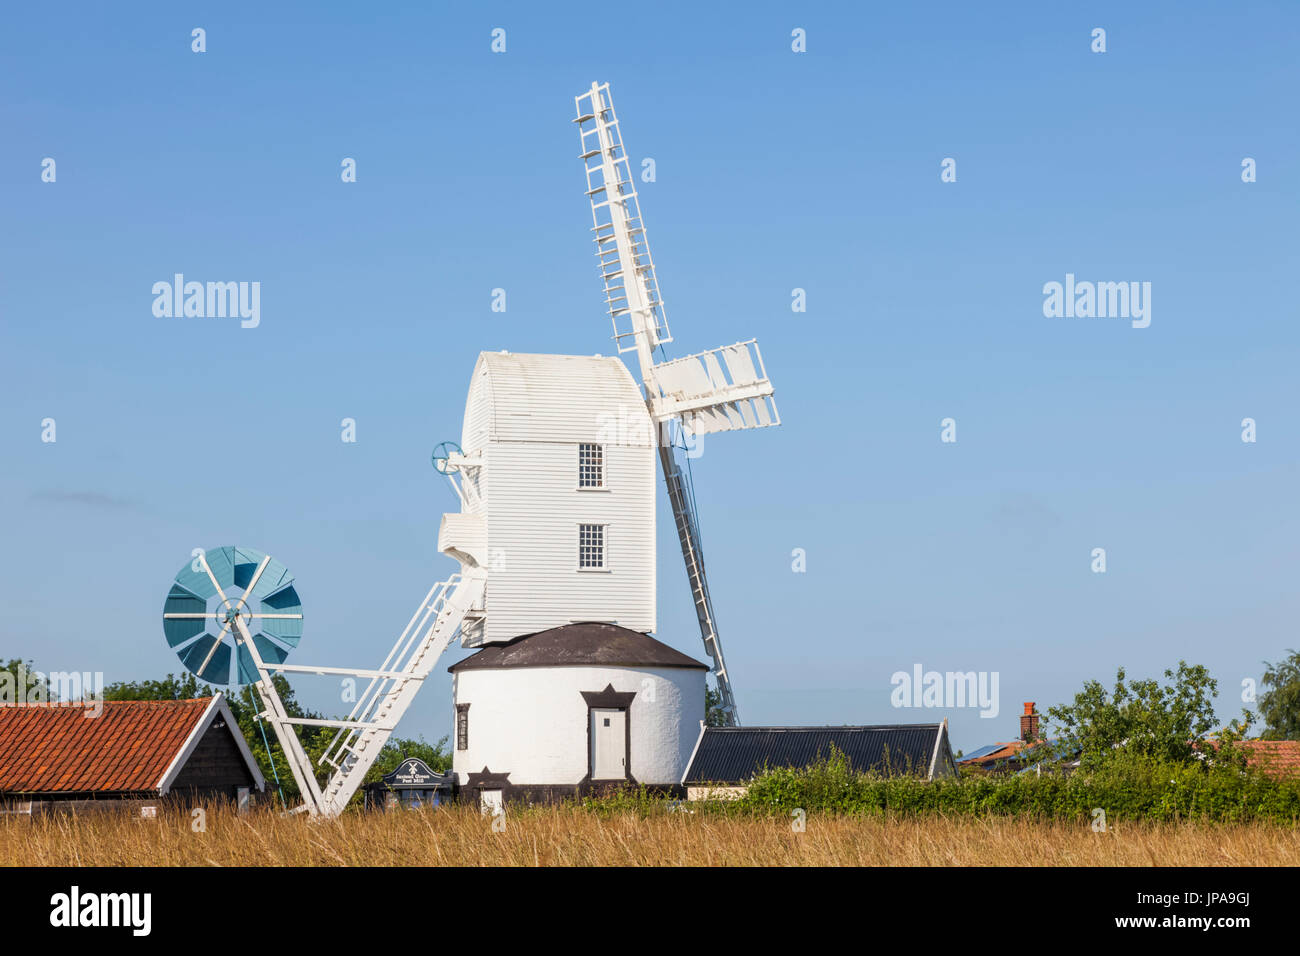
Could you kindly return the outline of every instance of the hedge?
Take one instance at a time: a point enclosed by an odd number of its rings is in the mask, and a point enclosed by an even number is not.
[[[769,769],[757,776],[744,796],[736,799],[679,803],[651,795],[643,788],[582,801],[587,810],[608,814],[626,812],[649,814],[687,810],[697,813],[788,817],[792,810],[843,815],[919,815],[976,816],[1001,815],[1084,822],[1092,821],[1094,808],[1104,809],[1107,821],[1167,821],[1190,820],[1220,823],[1270,822],[1294,825],[1300,821],[1300,778],[1276,779],[1254,770],[1207,766],[1203,762],[1182,763],[1118,757],[1100,770],[1059,773],[990,774],[929,781],[913,776],[882,776],[854,771],[840,753],[808,767]]]
[[[1107,820],[1246,822],[1267,821],[1295,824],[1300,818],[1300,778],[1276,779],[1254,770],[1207,766],[1201,762],[1185,763],[1119,758],[1100,770],[1059,773],[992,774],[930,781],[910,776],[885,777],[855,772],[841,756],[833,756],[805,769],[772,769],[756,777],[745,796],[735,802],[735,809],[787,814],[793,809],[844,814],[876,814],[1019,815],[1075,821],[1092,820],[1094,807],[1104,809]]]

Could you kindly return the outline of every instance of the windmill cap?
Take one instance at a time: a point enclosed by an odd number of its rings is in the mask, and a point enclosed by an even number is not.
[[[600,622],[580,622],[521,636],[507,642],[487,644],[480,651],[447,668],[452,674],[470,670],[533,667],[584,666],[660,667],[708,670],[708,666],[645,634],[612,624]]]

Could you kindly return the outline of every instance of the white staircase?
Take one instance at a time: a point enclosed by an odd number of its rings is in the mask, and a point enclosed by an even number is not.
[[[430,672],[468,618],[481,617],[487,571],[474,567],[433,586],[379,668],[374,670],[307,665],[267,664],[254,654],[255,662],[263,678],[258,685],[268,709],[261,716],[272,724],[303,795],[306,811],[335,817],[344,810]],[[287,717],[269,676],[277,672],[349,675],[371,679],[346,720]],[[293,729],[294,725],[338,727],[338,731],[319,761],[336,769],[324,787],[316,788],[314,773]]]
[[[381,667],[357,702],[346,726],[341,729],[321,760],[337,768],[322,791],[320,812],[333,816],[343,811],[426,678],[458,632],[467,614],[481,603],[486,578],[483,574],[456,575],[434,587],[388,655]]]

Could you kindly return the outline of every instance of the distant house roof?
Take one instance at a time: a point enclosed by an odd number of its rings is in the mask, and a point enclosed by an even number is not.
[[[447,669],[452,673],[480,669],[567,666],[612,666],[709,669],[706,665],[643,633],[606,623],[577,623],[554,628],[519,637],[505,643],[489,645]]]
[[[213,697],[173,701],[109,701],[92,704],[30,703],[0,705],[0,793],[166,793],[196,746],[218,716],[223,717],[259,790],[265,785],[222,694]]]
[[[991,744],[981,747],[959,759],[958,764],[987,768],[1012,761],[1025,746],[1025,741],[1021,740]]]
[[[682,781],[684,785],[723,784],[745,784],[765,768],[803,767],[830,756],[832,746],[843,752],[852,768],[862,772],[918,773],[930,777],[956,774],[945,722],[938,724],[823,727],[704,727]]]
[[[1235,745],[1246,752],[1248,765],[1257,767],[1270,776],[1279,777],[1300,777],[1300,741],[1289,740],[1277,741],[1255,740],[1242,740]]]
[[[958,759],[958,763],[967,763],[979,761],[984,758],[998,755],[1010,745],[1003,743],[996,743],[983,746]]]

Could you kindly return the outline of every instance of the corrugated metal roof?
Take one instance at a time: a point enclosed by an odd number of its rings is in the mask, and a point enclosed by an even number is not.
[[[27,703],[0,705],[0,792],[104,792],[157,790],[165,773],[212,702],[212,697],[177,701],[101,702],[103,710],[97,717],[89,706]]]
[[[506,643],[489,645],[447,669],[453,673],[467,670],[530,667],[566,666],[614,666],[686,668],[707,670],[708,666],[645,634],[609,623],[578,623],[550,629],[516,638]]]
[[[803,767],[830,755],[832,745],[844,753],[853,769],[860,771],[927,774],[942,724],[908,725],[821,727],[706,727],[683,779],[683,784],[696,785],[712,783],[734,785],[745,783],[765,768]]]

